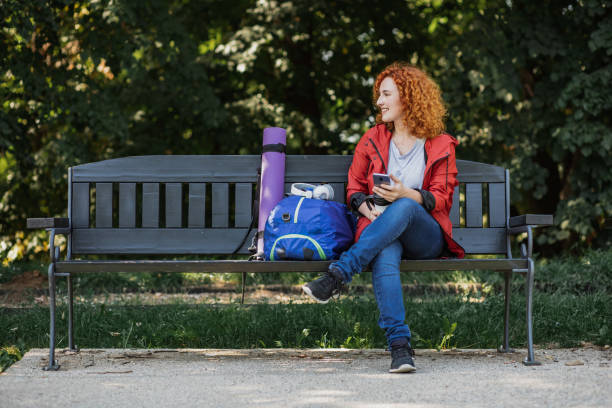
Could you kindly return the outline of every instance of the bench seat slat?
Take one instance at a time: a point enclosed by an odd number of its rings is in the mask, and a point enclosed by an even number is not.
[[[83,273],[100,272],[200,272],[204,273],[253,272],[259,273],[274,272],[322,272],[327,270],[331,261],[287,261],[269,262],[238,260],[196,260],[176,261],[154,260],[137,261],[131,260],[85,261],[76,260],[68,262],[57,262],[56,267],[57,272]],[[438,260],[403,260],[399,266],[402,271],[469,270],[475,269],[484,270],[504,271],[527,268],[527,261],[523,259],[447,259],[442,261]]]

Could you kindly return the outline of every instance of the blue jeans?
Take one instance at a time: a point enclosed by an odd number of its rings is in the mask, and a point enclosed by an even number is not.
[[[351,282],[353,275],[360,272],[371,263],[373,289],[380,313],[378,323],[385,332],[389,346],[396,339],[404,337],[411,338],[410,328],[405,322],[405,312],[399,267],[402,257],[410,259],[430,259],[438,257],[444,248],[444,239],[440,225],[423,207],[412,199],[402,198],[391,203],[377,219],[363,230],[359,240],[332,265],[343,274],[345,284]]]

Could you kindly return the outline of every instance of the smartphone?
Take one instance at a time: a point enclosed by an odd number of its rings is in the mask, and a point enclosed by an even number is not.
[[[373,173],[373,181],[375,186],[380,186],[378,185],[385,184],[390,185],[392,184],[389,175],[385,174],[377,173]]]

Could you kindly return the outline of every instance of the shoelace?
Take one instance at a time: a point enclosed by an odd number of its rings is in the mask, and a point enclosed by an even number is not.
[[[345,287],[345,286],[342,281],[341,281],[337,279],[329,273],[327,272],[323,274],[330,279],[331,279],[333,283],[332,298],[337,299],[339,299],[340,296]]]
[[[400,358],[409,356],[413,358],[415,354],[411,347],[407,346],[401,346],[399,347],[390,349],[394,358]]]

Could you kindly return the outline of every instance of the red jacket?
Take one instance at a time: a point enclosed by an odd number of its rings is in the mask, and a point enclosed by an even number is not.
[[[455,147],[459,142],[448,134],[444,133],[436,137],[425,141],[426,163],[422,189],[431,193],[435,201],[435,205],[430,212],[433,218],[440,224],[449,250],[458,258],[463,258],[465,254],[463,248],[452,239],[452,224],[449,217],[454,189],[458,184],[456,177],[458,172],[456,166]],[[367,131],[357,144],[348,176],[347,193],[347,203],[351,204],[351,198],[358,193],[369,195],[373,193],[373,184],[372,173],[387,173],[389,146],[392,134],[384,124],[379,124]],[[367,217],[359,217],[355,241],[357,242],[362,232],[371,222]]]

